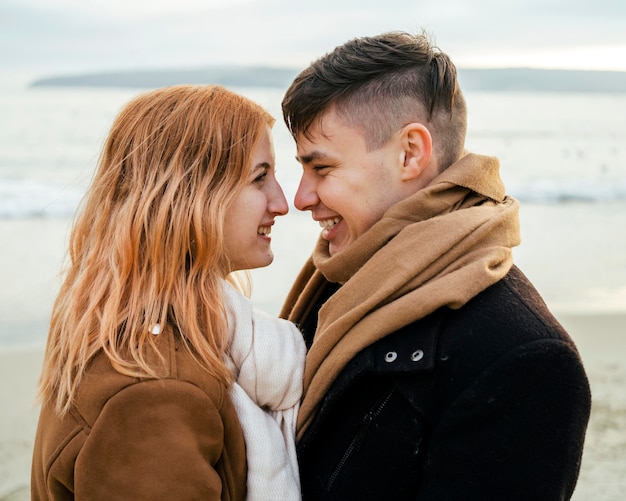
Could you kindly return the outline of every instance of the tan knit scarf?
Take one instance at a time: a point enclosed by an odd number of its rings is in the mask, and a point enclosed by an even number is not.
[[[344,284],[319,310],[319,319],[314,341],[306,357],[303,398],[297,423],[298,439],[310,423],[320,401],[342,369],[359,351],[398,329],[423,317],[443,306],[458,309],[476,295],[502,278],[512,266],[512,247],[519,245],[518,201],[506,195],[499,174],[498,159],[468,153],[436,178],[425,188],[390,208],[381,219],[347,249],[332,258],[328,253],[328,243],[320,238],[312,257],[305,265],[288,296],[281,315],[297,323],[303,320],[313,302],[327,281]]]

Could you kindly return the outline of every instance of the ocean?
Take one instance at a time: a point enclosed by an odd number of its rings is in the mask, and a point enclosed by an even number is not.
[[[507,192],[521,201],[522,244],[514,250],[515,261],[533,281],[554,313],[610,313],[626,311],[626,94],[524,93],[466,92],[469,111],[468,150],[499,157]],[[0,282],[0,350],[44,344],[49,315],[59,283],[71,219],[91,177],[109,127],[122,106],[143,89],[58,87],[29,88],[28,76],[0,75]],[[292,207],[288,215],[279,219],[271,235],[276,258],[270,267],[252,271],[253,298],[258,308],[276,314],[291,283],[319,234],[319,228],[309,216]],[[277,175],[291,204],[301,170],[294,158],[295,147],[281,120],[280,103],[284,89],[253,88],[232,88],[265,106],[277,119],[274,134],[277,162]]]

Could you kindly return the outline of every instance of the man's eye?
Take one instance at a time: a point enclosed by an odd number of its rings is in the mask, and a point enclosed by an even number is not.
[[[313,168],[313,170],[318,171],[318,172],[326,169],[328,169],[331,167],[329,165],[315,165]]]

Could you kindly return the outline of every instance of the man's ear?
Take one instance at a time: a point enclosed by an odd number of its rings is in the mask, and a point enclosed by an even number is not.
[[[418,178],[429,166],[432,154],[432,138],[430,133],[424,125],[419,123],[410,123],[403,128],[401,132],[401,142],[403,153],[403,161],[401,179],[404,181],[411,181]]]

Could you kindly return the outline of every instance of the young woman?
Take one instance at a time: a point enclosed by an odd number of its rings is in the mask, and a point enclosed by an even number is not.
[[[231,273],[271,264],[270,232],[276,217],[287,213],[289,207],[275,176],[271,130],[274,120],[262,107],[219,86],[176,86],[145,93],[127,104],[114,122],[70,238],[70,263],[53,310],[40,387],[42,406],[35,444],[31,487],[33,500],[98,499],[223,499],[298,499],[299,485],[293,436],[302,380],[304,348],[301,336],[292,323],[255,312]]]

